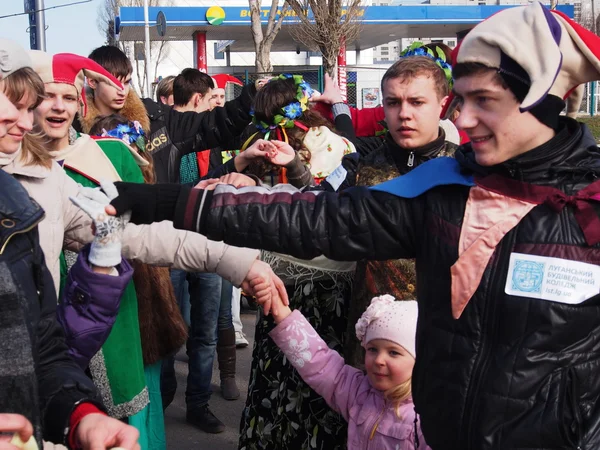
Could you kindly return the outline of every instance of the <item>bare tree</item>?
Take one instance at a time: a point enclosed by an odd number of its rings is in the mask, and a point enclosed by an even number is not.
[[[103,33],[106,37],[105,45],[119,46],[123,51],[123,45],[116,41],[114,30],[114,20],[118,13],[119,6],[123,4],[122,0],[103,0],[103,3],[99,4],[98,11],[97,24],[99,31]]]
[[[599,29],[600,21],[600,16],[597,5],[596,0],[582,0],[581,3],[580,17],[576,18],[583,27],[595,33],[597,33]]]
[[[282,9],[279,11],[279,0],[273,0],[270,7],[266,28],[263,30],[262,21],[261,0],[249,0],[249,4],[251,15],[251,28],[255,49],[255,67],[257,73],[270,73],[274,70],[270,60],[270,54],[273,42],[281,28],[282,22],[288,9],[288,5],[284,2]]]
[[[98,28],[106,37],[106,44],[118,46],[134,63],[137,81],[138,92],[143,95],[152,96],[152,93],[146,93],[145,79],[147,73],[151,68],[146,67],[145,48],[143,41],[117,41],[114,32],[114,20],[120,6],[130,6],[143,7],[144,0],[103,0],[98,9]],[[150,44],[150,56],[149,60],[154,63],[154,70],[153,75],[156,75],[158,66],[168,55],[169,48],[165,41],[152,41]],[[149,0],[149,6],[171,6],[172,0]]]
[[[321,51],[324,69],[332,78],[337,78],[337,57],[343,45],[349,44],[358,38],[360,31],[360,18],[364,13],[361,0],[286,0],[294,12],[297,23],[290,28],[290,32],[295,39],[314,51]]]

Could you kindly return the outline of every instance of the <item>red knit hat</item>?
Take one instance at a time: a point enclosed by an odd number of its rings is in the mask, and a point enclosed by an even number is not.
[[[233,76],[226,74],[217,74],[212,77],[216,89],[225,89],[229,83],[240,86],[243,86],[243,84],[240,80]]]
[[[94,61],[88,58],[69,53],[60,53],[53,56],[47,53],[35,50],[31,50],[29,53],[33,62],[33,68],[38,74],[44,83],[59,83],[70,84],[76,88],[81,104],[83,117],[87,112],[86,97],[83,92],[84,80],[86,76],[109,84],[118,89],[123,89],[122,83],[108,72],[104,68]]]

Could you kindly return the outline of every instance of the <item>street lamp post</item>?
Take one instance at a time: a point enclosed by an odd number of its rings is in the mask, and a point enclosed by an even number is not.
[[[46,51],[45,23],[44,0],[35,0],[35,7],[36,28],[37,40],[37,50]]]
[[[144,0],[144,12],[145,34],[145,60],[146,82],[146,93],[147,97],[151,97],[150,82],[150,38],[149,21],[148,0]]]

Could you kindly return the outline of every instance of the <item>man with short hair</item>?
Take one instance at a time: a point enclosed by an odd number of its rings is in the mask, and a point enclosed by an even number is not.
[[[187,421],[208,433],[218,433],[224,431],[225,425],[213,414],[208,405],[211,395],[211,384],[213,363],[216,350],[218,358],[222,394],[225,399],[232,400],[239,398],[240,394],[235,381],[235,333],[231,321],[231,300],[222,302],[222,278],[214,273],[187,272],[182,270],[171,270],[171,280],[183,315],[191,304],[191,309],[189,314],[190,330],[187,346],[189,359],[186,393]],[[183,70],[174,80],[173,85],[174,111],[201,113],[210,109],[213,84],[212,78],[199,70],[189,68]],[[163,364],[163,375],[161,381],[161,390],[163,397],[163,407],[166,408],[173,400],[177,387],[174,365],[174,358],[167,358]],[[181,162],[181,179],[187,181],[188,172],[197,172],[204,155],[207,168],[210,150],[202,152],[184,155]]]
[[[340,167],[317,188],[337,192],[353,186],[372,186],[407,173],[426,161],[443,156],[453,156],[457,145],[447,141],[444,129],[440,125],[440,115],[447,100],[452,80],[443,69],[448,66],[445,60],[431,54],[422,57],[423,52],[412,50],[406,52],[387,70],[382,79],[383,107],[388,130],[382,142],[380,137],[364,138],[355,142],[358,152],[345,156]],[[400,300],[415,299],[417,282],[414,259],[396,259],[387,261],[373,260],[362,260],[357,263],[348,315],[348,330],[344,352],[345,361],[357,367],[362,367],[364,362],[364,350],[353,332],[354,326],[368,306],[374,296],[389,294]],[[340,121],[349,121],[350,113],[337,89],[329,89],[329,97],[335,92],[333,109],[338,129],[348,129]],[[359,146],[367,141],[374,141],[377,148],[361,156]]]
[[[117,47],[109,46],[103,46],[94,50],[88,57],[102,66],[112,75],[122,83],[124,89],[119,89],[100,79],[89,78],[88,81],[89,86],[93,92],[93,102],[102,115],[106,115],[117,113],[124,108],[131,87],[132,75],[133,69],[131,63],[124,53],[120,51]]]
[[[179,167],[182,155],[220,146],[242,133],[252,118],[249,113],[256,90],[255,84],[247,85],[236,99],[226,103],[224,107],[198,114],[190,111],[181,113],[164,104],[155,102],[150,98],[145,98],[142,103],[133,90],[129,89],[132,72],[131,62],[119,48],[112,46],[103,46],[94,50],[88,57],[104,67],[124,84],[124,89],[118,90],[102,83],[89,82],[93,94],[89,99],[90,107],[85,117],[80,118],[82,131],[87,133],[99,115],[119,113],[131,121],[139,121],[147,134],[147,151],[152,154],[157,182],[179,182]]]
[[[158,84],[156,90],[156,101],[167,105],[172,106],[174,102],[173,95],[173,82],[176,76],[168,76],[161,79]]]
[[[175,224],[230,243],[248,242],[254,246],[309,259],[320,254],[336,259],[416,257],[419,311],[412,391],[417,417],[429,446],[435,449],[544,449],[600,447],[599,367],[600,301],[600,161],[597,142],[584,125],[561,115],[565,98],[577,85],[600,79],[600,39],[558,11],[549,11],[538,2],[503,10],[473,28],[455,52],[453,92],[461,107],[457,125],[468,133],[471,143],[459,148],[454,159],[440,158],[427,162],[406,175],[370,188],[355,188],[342,193],[266,193],[256,187],[237,192],[229,186],[217,186],[214,191],[192,190],[173,186],[139,189],[133,185],[119,185],[121,196],[113,202],[119,212],[132,209],[134,222],[175,218]],[[143,204],[154,196],[161,198],[168,191],[170,196],[179,191],[178,201],[152,212]]]
[[[211,77],[197,69],[187,68],[174,78],[173,89],[174,110],[181,112],[193,111],[198,113],[206,111],[211,109],[211,104],[212,90],[214,85]]]

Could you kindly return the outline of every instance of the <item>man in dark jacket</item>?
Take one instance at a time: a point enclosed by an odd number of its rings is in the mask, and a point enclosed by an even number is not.
[[[455,55],[454,91],[462,109],[456,125],[467,132],[472,143],[458,149],[455,159],[439,158],[426,163],[406,175],[372,188],[352,188],[341,194],[264,192],[258,187],[238,193],[229,186],[217,186],[213,192],[173,187],[139,189],[132,185],[119,185],[121,195],[114,203],[119,211],[131,209],[137,222],[174,217],[176,226],[195,229],[213,239],[309,258],[322,254],[337,260],[408,258],[416,256],[419,311],[416,364],[413,374],[413,397],[427,443],[434,449],[528,449],[569,448],[596,449],[600,447],[599,367],[600,299],[600,162],[598,145],[584,125],[559,116],[565,96],[580,83],[600,79],[600,39],[554,10],[550,12],[538,3],[503,10],[475,27],[465,38]]]
[[[256,90],[255,85],[251,84],[245,86],[240,96],[230,102],[226,102],[224,107],[218,108],[200,113],[190,111],[186,112],[180,112],[164,104],[159,104],[148,98],[143,100],[149,116],[151,125],[151,133],[148,139],[148,150],[152,153],[158,182],[179,182],[179,172],[182,156],[190,153],[221,146],[228,147],[228,143],[242,133],[252,118],[249,113]]]
[[[373,186],[407,173],[425,162],[435,158],[453,155],[456,149],[455,145],[447,141],[439,120],[443,107],[447,100],[451,83],[442,67],[449,67],[445,61],[424,52],[411,51],[406,53],[385,72],[381,83],[386,121],[389,127],[383,141],[379,137],[363,138],[363,142],[370,139],[378,143],[377,149],[367,152],[358,151],[344,157],[341,164],[317,189],[341,192],[353,186]],[[392,295],[398,300],[413,300],[416,295],[416,276],[414,260],[398,259],[385,261],[373,260],[362,260],[357,263],[348,315],[348,331],[344,354],[346,362],[360,368],[364,362],[364,350],[353,332],[354,326],[374,296],[386,294]],[[358,148],[362,143],[356,140],[351,125],[350,110],[344,103],[334,103],[333,108],[337,130],[348,130],[352,136],[346,135]],[[344,126],[342,121],[350,122],[350,127]]]

